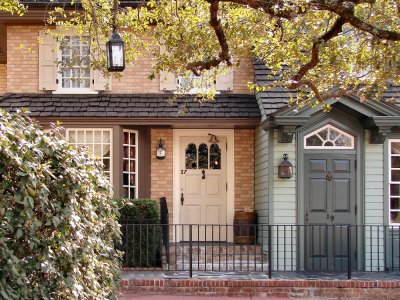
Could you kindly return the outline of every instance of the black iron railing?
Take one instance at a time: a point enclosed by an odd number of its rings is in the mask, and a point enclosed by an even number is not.
[[[227,272],[261,272],[267,274],[271,278],[274,271],[290,271],[335,272],[346,273],[350,280],[353,271],[400,271],[400,228],[395,226],[369,225],[358,226],[350,225],[270,225],[264,224],[250,225],[236,225],[160,224],[122,224],[124,259],[123,263],[124,267],[158,268],[167,271],[187,271],[191,277],[193,272],[202,271]],[[236,244],[232,242],[235,232],[253,232],[256,236],[253,244]],[[253,230],[235,230],[237,226],[250,226]]]

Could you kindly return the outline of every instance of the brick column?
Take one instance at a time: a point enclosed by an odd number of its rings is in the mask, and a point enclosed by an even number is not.
[[[153,128],[151,131],[151,179],[151,189],[150,187],[151,198],[156,199],[162,197],[166,197],[168,206],[169,214],[169,223],[172,224],[173,220],[173,129],[157,128]],[[156,149],[158,142],[160,138],[165,141],[166,153],[166,157],[162,160],[156,159]]]
[[[254,129],[236,129],[234,133],[234,139],[235,147],[234,151],[235,171],[235,211],[249,208],[254,209]]]

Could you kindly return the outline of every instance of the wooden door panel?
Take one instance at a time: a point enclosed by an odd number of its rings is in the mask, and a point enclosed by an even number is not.
[[[309,172],[312,173],[322,173],[320,172],[326,173],[327,169],[327,163],[325,159],[310,159],[309,162]]]
[[[311,213],[316,212],[326,212],[327,210],[327,188],[326,179],[324,178],[310,178],[309,183],[309,209]],[[318,220],[311,220],[311,222],[318,222]]]
[[[350,173],[350,160],[342,159],[333,159],[332,162],[332,173],[340,172],[341,173]]]
[[[206,196],[209,197],[213,197],[218,196],[216,197],[221,197],[222,192],[221,191],[221,185],[222,187],[221,179],[221,175],[219,174],[208,174],[206,178]]]
[[[333,187],[332,194],[332,213],[335,215],[334,213],[346,212],[350,212],[350,205],[351,201],[350,188],[351,180],[346,178],[342,179],[333,179],[332,182]]]

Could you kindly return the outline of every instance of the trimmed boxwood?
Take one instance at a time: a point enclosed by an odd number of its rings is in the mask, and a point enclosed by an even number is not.
[[[161,231],[160,218],[159,201],[152,199],[123,199],[126,204],[120,211],[120,219],[122,235],[122,242],[119,249],[124,252],[123,263],[123,267],[157,267],[161,266],[161,256],[160,252],[161,246]]]

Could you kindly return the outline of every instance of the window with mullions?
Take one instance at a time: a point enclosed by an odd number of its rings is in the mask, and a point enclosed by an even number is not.
[[[60,43],[60,48],[61,62],[59,68],[58,83],[61,90],[72,90],[76,89],[81,90],[89,90],[91,86],[90,83],[91,76],[90,71],[90,37],[65,36]]]
[[[354,137],[343,131],[329,124],[328,124],[305,136],[304,139],[304,148],[307,149],[354,149]]]
[[[389,140],[389,217],[389,221],[391,225],[400,225],[400,140]]]
[[[138,197],[138,167],[137,163],[138,161],[137,157],[138,153],[137,141],[138,135],[137,131],[129,130],[124,130],[123,133],[123,194],[125,198],[133,199]]]
[[[78,148],[81,147],[86,147],[88,151],[92,153],[94,157],[100,160],[103,164],[103,170],[105,174],[110,178],[110,182],[112,182],[111,169],[112,171],[112,134],[111,129],[73,129],[69,128],[66,130],[68,141]]]
[[[221,169],[221,150],[218,144],[211,144],[209,148],[207,144],[203,143],[199,145],[198,150],[196,144],[191,143],[186,147],[185,154],[185,163],[186,169]]]

